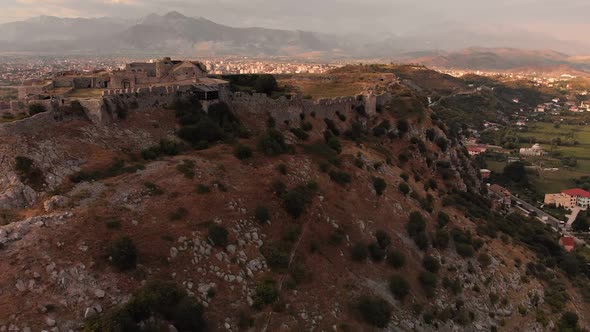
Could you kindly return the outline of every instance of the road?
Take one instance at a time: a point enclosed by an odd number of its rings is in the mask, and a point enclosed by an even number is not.
[[[529,211],[534,211],[536,214],[536,218],[546,224],[548,224],[556,231],[560,231],[561,229],[560,221],[558,219],[527,202],[515,196],[511,196],[512,200],[518,203],[525,209]],[[546,217],[546,220],[543,220],[543,217]]]

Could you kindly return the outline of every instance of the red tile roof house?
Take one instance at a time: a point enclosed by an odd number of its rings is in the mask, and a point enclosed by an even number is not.
[[[575,240],[573,237],[565,236],[560,239],[560,243],[564,248],[567,252],[572,252],[570,251],[574,250],[576,245]]]
[[[590,192],[584,190],[579,188],[573,188],[575,189],[563,190],[562,193],[576,198],[576,205],[585,210],[589,207],[590,207]]]

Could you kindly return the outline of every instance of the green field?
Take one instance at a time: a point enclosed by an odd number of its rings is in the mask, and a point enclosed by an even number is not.
[[[580,175],[590,175],[590,126],[566,125],[562,125],[556,129],[552,123],[539,123],[527,132],[519,133],[520,137],[534,138],[536,142],[540,143],[548,151],[557,151],[561,153],[563,157],[572,157],[578,159],[578,166],[571,170],[574,173],[581,173]],[[561,139],[563,143],[577,141],[578,145],[551,147],[551,141],[557,138]]]
[[[538,176],[531,175],[529,178],[538,193],[549,193],[558,192],[565,189],[570,188],[575,185],[572,180],[586,175],[590,175],[590,126],[566,125],[561,125],[556,129],[552,123],[538,123],[525,132],[517,132],[520,138],[520,142],[527,141],[540,143],[545,150],[549,152],[558,152],[562,155],[558,158],[544,157],[530,157],[525,159],[532,164],[541,167]],[[489,169],[496,173],[501,173],[506,163],[488,159],[486,162]],[[576,158],[578,164],[574,167],[567,167],[561,164],[560,158],[567,158],[565,157]],[[556,146],[551,144],[552,140],[557,138],[572,145],[564,146]],[[546,168],[558,168],[558,171],[545,171]],[[529,147],[530,143],[521,143],[521,147]],[[575,141],[579,143],[576,145],[571,144]]]

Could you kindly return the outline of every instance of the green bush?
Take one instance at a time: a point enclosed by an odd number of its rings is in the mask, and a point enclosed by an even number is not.
[[[446,152],[448,147],[449,142],[443,137],[438,137],[437,139],[436,137],[435,143],[440,149],[441,151]]]
[[[400,135],[401,138],[403,135],[409,131],[409,125],[408,121],[404,119],[400,119],[397,123],[397,128]]]
[[[28,107],[29,115],[33,116],[34,115],[41,113],[47,112],[47,108],[44,105],[36,103],[32,103],[34,104],[29,104]]]
[[[422,265],[427,271],[434,273],[438,273],[438,272],[440,268],[440,264],[439,260],[431,256],[427,255],[423,258]]]
[[[234,156],[240,160],[251,158],[253,154],[252,149],[249,147],[241,144],[237,144],[234,150]]]
[[[255,218],[260,224],[266,223],[272,219],[268,210],[265,206],[259,205],[255,207]]]
[[[279,292],[278,287],[275,281],[271,279],[266,279],[256,287],[255,293],[253,297],[254,302],[253,307],[259,310],[268,305],[271,304],[277,300],[279,296]]]
[[[409,235],[420,249],[426,249],[428,245],[428,240],[425,232],[426,228],[426,221],[420,213],[415,211],[410,214],[410,219],[407,225],[406,224],[406,229]]]
[[[436,274],[427,271],[423,271],[419,276],[419,280],[427,296],[427,297],[432,298],[435,294],[436,289],[438,281]]]
[[[43,172],[37,167],[35,165],[33,160],[27,157],[21,156],[17,156],[15,159],[15,170],[18,175],[20,180],[24,183],[28,185],[37,190],[41,189],[45,183]]]
[[[186,208],[182,207],[178,207],[175,211],[170,214],[170,220],[175,221],[177,221],[187,217],[189,213],[189,212]]]
[[[108,250],[108,255],[112,264],[116,267],[121,270],[128,270],[133,268],[136,266],[138,255],[137,250],[132,240],[127,236],[122,236],[113,242],[110,246]]]
[[[391,238],[389,234],[383,230],[377,230],[375,233],[375,237],[377,241],[378,246],[383,249],[384,249],[388,248],[391,243]]]
[[[450,219],[449,215],[444,212],[440,211],[442,212],[439,212],[437,218],[439,227],[442,228],[446,226],[449,223]]]
[[[186,331],[203,332],[207,330],[207,324],[203,316],[204,314],[203,307],[194,299],[187,296],[186,292],[173,282],[156,280],[150,280],[145,285],[135,292],[126,304],[117,306],[106,312],[102,316],[98,315],[90,318],[86,323],[83,331],[87,332],[98,331],[127,331],[134,332],[144,331],[140,327],[141,323],[152,317],[165,320],[171,323],[180,331]],[[155,326],[160,322],[156,321]]]
[[[338,154],[340,154],[342,151],[342,146],[340,142],[336,137],[333,137],[329,139],[327,143],[329,147],[333,150]]]
[[[144,187],[146,190],[148,195],[153,196],[158,196],[163,194],[164,192],[159,186],[152,182],[147,181],[145,182],[144,183]]]
[[[466,258],[473,257],[473,256],[475,253],[475,251],[472,245],[464,243],[456,243],[456,252],[461,256]]]
[[[401,193],[405,195],[408,195],[410,192],[410,188],[408,184],[404,182],[403,182],[399,184],[398,188]]]
[[[579,332],[586,331],[580,327],[579,324],[579,318],[577,314],[569,311],[563,314],[559,321],[557,325],[557,331],[560,332]]]
[[[360,262],[364,262],[367,258],[368,256],[368,252],[367,247],[364,243],[358,242],[358,243],[354,244],[352,248],[351,249],[351,257],[353,261]]]
[[[118,229],[121,227],[121,223],[119,220],[115,219],[112,219],[107,221],[106,220],[105,224],[108,229]]]
[[[330,179],[335,182],[341,185],[344,185],[350,183],[352,179],[350,174],[340,171],[336,171],[334,170],[329,172]]]
[[[491,258],[488,254],[484,253],[481,253],[478,257],[478,261],[483,269],[484,268],[488,267],[492,262],[492,260]]]
[[[198,184],[196,189],[197,193],[202,194],[206,194],[211,192],[211,191],[210,187],[204,184]]]
[[[383,179],[379,177],[374,177],[373,180],[373,186],[377,194],[377,195],[381,196],[386,188],[387,186],[387,184],[384,179]]]
[[[288,170],[286,165],[284,164],[280,164],[277,166],[277,170],[280,174],[285,175],[287,175],[288,174]]]
[[[291,128],[290,131],[292,133],[299,139],[304,141],[309,139],[309,134],[304,130],[300,128]]]
[[[388,262],[393,268],[398,269],[402,268],[405,264],[406,262],[406,258],[404,254],[400,251],[398,250],[393,250],[388,253],[388,257],[387,260]]]
[[[283,134],[279,131],[275,129],[270,128],[258,139],[258,149],[267,155],[272,156],[276,156],[282,154],[287,153],[288,150],[288,146],[285,141]]]
[[[445,249],[449,247],[448,246],[450,239],[448,232],[442,229],[437,229],[435,235],[433,242],[433,245],[437,248],[441,249]]]
[[[310,202],[310,198],[309,189],[304,187],[300,187],[285,194],[283,198],[284,207],[288,214],[294,218],[298,218],[302,215],[305,210],[305,206]]]
[[[195,178],[194,166],[195,168],[195,162],[191,160],[184,160],[183,163],[176,166],[176,169],[183,174],[186,178],[191,179]]]
[[[390,290],[396,299],[400,300],[404,300],[404,298],[408,295],[410,290],[410,286],[408,282],[407,282],[405,278],[399,275],[394,275],[390,280],[389,282],[389,286]]]
[[[386,249],[381,247],[376,241],[375,243],[371,243],[368,247],[368,250],[370,254],[372,260],[376,262],[380,262],[385,258],[386,254]]]
[[[358,301],[357,307],[364,321],[369,324],[377,327],[382,328],[386,327],[391,319],[391,315],[392,309],[391,305],[385,300],[381,298],[377,297],[369,296],[362,296]]]
[[[220,247],[226,247],[228,243],[228,237],[229,233],[228,232],[224,227],[217,224],[212,224],[208,229],[208,236],[213,245]]]

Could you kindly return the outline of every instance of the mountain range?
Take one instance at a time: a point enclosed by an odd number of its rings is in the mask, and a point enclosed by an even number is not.
[[[250,28],[239,28],[222,25],[201,17],[195,18],[176,12],[171,12],[162,15],[152,14],[137,20],[114,18],[61,18],[50,16],[41,16],[18,22],[0,24],[0,52],[6,53],[93,54],[142,54],[200,55],[295,56],[327,59],[342,58],[366,58],[389,59],[424,63],[431,66],[504,70],[519,68],[570,68],[574,70],[588,70],[588,57],[573,58],[566,54],[590,54],[590,43],[586,44],[557,39],[542,34],[521,30],[508,30],[495,27],[468,27],[456,24],[425,26],[412,32],[403,34],[372,34],[368,31],[354,35],[339,35],[297,30],[283,30],[254,27]],[[561,51],[536,51],[552,49]]]

